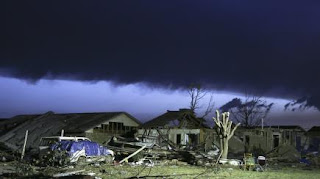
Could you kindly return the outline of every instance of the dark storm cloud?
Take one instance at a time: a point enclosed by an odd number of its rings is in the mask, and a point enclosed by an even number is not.
[[[179,87],[196,82],[206,84],[214,88],[235,91],[240,91],[248,89],[271,96],[297,98],[303,96],[310,96],[308,101],[319,108],[319,96],[320,86],[317,81],[319,76],[320,35],[320,1],[247,1],[223,0],[221,1],[88,1],[26,1],[20,2],[8,1],[1,5],[1,19],[0,64],[0,76],[10,76],[35,81],[41,78],[65,78],[81,80],[111,80],[117,83],[125,83],[144,82],[154,85]]]
[[[298,99],[288,103],[284,105],[284,110],[289,110],[294,111],[298,109],[301,110],[303,110],[317,106],[319,110],[320,102],[319,100],[320,98],[319,96],[303,96],[305,97],[298,98]],[[315,95],[317,95],[316,93]]]
[[[234,108],[238,107],[242,105],[242,103],[241,99],[237,98],[235,98],[233,99],[222,106],[221,105],[220,110],[222,110],[222,112],[226,112],[233,108]]]
[[[253,109],[254,108],[258,110],[262,110],[266,112],[264,113],[268,113],[274,105],[274,103],[269,103],[268,105],[267,101],[251,97],[253,98],[248,98],[243,101],[239,98],[234,98],[230,101],[218,108],[224,112],[230,111],[232,109],[236,108],[240,109],[246,107]],[[285,106],[286,107],[287,103]]]

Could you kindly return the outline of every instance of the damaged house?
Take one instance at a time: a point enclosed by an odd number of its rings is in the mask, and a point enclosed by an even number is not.
[[[247,128],[238,128],[235,135],[239,137],[244,143],[245,149],[250,152],[258,150],[263,150],[264,152],[268,152],[281,146],[291,146],[299,152],[306,141],[305,130],[299,126],[267,126],[263,128],[259,127]]]
[[[4,143],[7,146],[14,150],[20,150],[24,141],[26,130],[30,131],[29,132],[27,144],[27,148],[31,148],[34,149],[38,147],[41,137],[54,136],[60,136],[62,129],[64,132],[64,136],[80,136],[87,137],[96,142],[105,142],[115,135],[120,135],[137,129],[141,123],[136,118],[125,112],[112,112],[90,113],[78,113],[56,114],[52,112],[48,112],[40,115],[22,115],[16,116],[11,119],[4,121],[0,124],[2,129],[6,129],[6,133],[0,136],[0,142]]]
[[[149,121],[142,125],[138,131],[138,136],[145,142],[153,142],[162,147],[168,146],[181,147],[186,147],[190,148],[199,147],[206,152],[207,151],[212,150],[216,147],[220,148],[220,141],[215,129],[210,127],[206,125],[204,119],[195,117],[194,113],[189,109],[181,109],[178,111],[169,111]],[[230,140],[229,149],[230,153],[244,153],[244,142],[237,136],[233,136]]]
[[[305,149],[309,151],[316,151],[320,152],[320,126],[315,126],[313,127],[307,131],[306,135],[308,138],[308,145],[305,145]]]
[[[178,147],[185,146],[195,146],[199,144],[204,142],[205,138],[204,133],[205,129],[209,127],[204,124],[205,120],[195,117],[194,113],[189,109],[181,109],[178,111],[169,111],[169,110],[165,113],[149,121],[142,125],[138,132],[138,137],[142,139],[143,141],[148,142],[153,142],[161,146],[166,146],[168,143],[171,147],[174,146]]]

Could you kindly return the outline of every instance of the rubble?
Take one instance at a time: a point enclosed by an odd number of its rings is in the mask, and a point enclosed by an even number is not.
[[[285,145],[280,145],[280,146],[276,148],[272,151],[267,154],[267,156],[271,161],[274,160],[284,162],[299,162],[300,158],[301,160],[301,155],[293,146],[288,144],[283,144]]]
[[[183,147],[177,147],[171,150],[165,150],[153,143],[148,143],[149,145],[136,139],[117,137],[117,140],[108,143],[106,147],[94,142],[88,141],[61,141],[51,145],[48,152],[39,159],[29,160],[30,154],[26,149],[26,157],[22,161],[19,156],[0,147],[0,174],[11,177],[26,176],[36,176],[41,175],[51,177],[77,176],[97,178],[102,178],[106,176],[111,177],[115,175],[127,175],[128,171],[122,169],[127,167],[131,168],[135,167],[141,172],[147,167],[150,171],[159,167],[168,167],[174,170],[183,167],[189,167],[193,165],[200,166],[204,168],[215,168],[215,172],[218,172],[220,167],[231,173],[237,171],[241,168],[245,168],[248,163],[253,171],[262,172],[266,172],[267,163],[273,165],[272,170],[282,167],[282,162],[296,162],[300,160],[300,154],[291,145],[282,145],[277,148],[268,154],[267,157],[263,156],[251,156],[251,158],[241,160],[235,155],[230,155],[234,159],[219,159],[219,147],[212,147],[205,151],[203,146],[199,145],[191,148],[187,146]],[[301,161],[309,162],[308,166],[313,165],[319,165],[319,157],[318,153],[307,153]],[[114,153],[107,152],[110,148],[115,149]],[[301,166],[307,166],[300,164],[295,168],[304,168]]]
[[[238,166],[242,165],[243,162],[241,160],[233,159],[220,159],[218,163],[221,164],[225,165]]]
[[[135,162],[131,162],[130,164],[131,166],[142,165],[149,167],[152,167],[156,164],[150,159],[143,158],[143,159],[138,160],[140,161]]]

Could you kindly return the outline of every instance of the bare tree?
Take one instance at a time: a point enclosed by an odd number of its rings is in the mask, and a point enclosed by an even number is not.
[[[191,99],[189,108],[195,113],[198,110],[203,107],[200,102],[204,98],[208,95],[207,91],[205,91],[205,89],[200,86],[202,85],[191,85],[188,90],[189,95]],[[202,118],[206,117],[206,116],[212,112],[214,105],[213,99],[213,95],[211,93],[209,102],[204,113],[201,117]]]
[[[235,130],[237,129],[240,124],[239,122],[238,124],[233,127],[233,125],[232,121],[229,120],[229,112],[226,112],[222,113],[222,118],[220,118],[218,109],[217,111],[216,109],[216,119],[214,116],[213,119],[217,128],[217,132],[219,136],[220,141],[221,157],[223,159],[227,159],[228,153],[228,143],[231,138],[234,134]],[[232,130],[232,126],[233,128]]]
[[[262,120],[266,118],[272,107],[274,103],[266,103],[268,102],[260,97],[246,95],[246,97],[244,101],[238,98],[235,98],[221,107],[219,108],[224,111],[228,111],[231,113],[231,117],[236,121],[243,124],[242,125],[242,126],[247,127],[252,127],[260,125]]]

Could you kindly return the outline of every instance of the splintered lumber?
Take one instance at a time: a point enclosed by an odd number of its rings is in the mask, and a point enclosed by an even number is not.
[[[79,173],[86,171],[84,170],[79,170],[77,171],[68,172],[64,173],[61,173],[53,175],[53,177],[60,177],[69,176]]]
[[[21,157],[21,161],[23,159],[25,152],[26,145],[27,141],[28,134],[28,130],[26,130],[25,138],[24,143],[22,150]]]
[[[146,145],[143,146],[139,149],[130,155],[119,162],[120,164],[126,161],[127,162],[128,162],[128,158],[129,159],[137,154],[145,148],[146,148]]]

